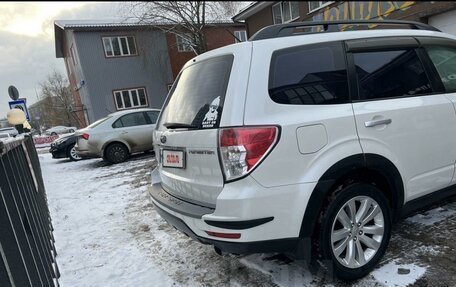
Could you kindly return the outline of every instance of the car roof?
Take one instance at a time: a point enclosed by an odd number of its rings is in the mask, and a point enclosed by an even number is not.
[[[375,30],[361,30],[353,31],[333,32],[317,33],[294,35],[283,37],[270,38],[268,39],[253,41],[254,47],[257,43],[268,44],[266,43],[285,42],[301,42],[301,44],[309,44],[322,42],[337,41],[356,39],[371,38],[407,36],[412,37],[427,36],[433,37],[448,38],[456,40],[455,36],[441,32],[428,30],[406,29],[379,29]]]
[[[109,116],[116,116],[128,114],[136,112],[152,111],[156,111],[160,112],[160,109],[143,108],[139,108],[137,109],[131,109],[119,111],[109,114]]]

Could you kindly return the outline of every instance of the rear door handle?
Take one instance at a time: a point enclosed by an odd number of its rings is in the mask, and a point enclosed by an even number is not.
[[[126,131],[122,131],[121,134],[128,134],[128,132]]]
[[[376,120],[366,121],[365,123],[365,127],[372,127],[380,125],[387,125],[392,123],[392,120],[390,119],[379,119],[381,120]]]

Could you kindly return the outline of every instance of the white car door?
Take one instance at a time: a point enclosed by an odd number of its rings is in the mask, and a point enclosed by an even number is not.
[[[364,153],[370,153],[382,155],[391,160],[400,171],[404,185],[406,202],[407,201],[448,186],[453,178],[456,155],[456,115],[453,106],[446,96],[438,91],[439,85],[429,72],[429,65],[422,48],[418,48],[418,42],[412,38],[396,39],[390,47],[384,39],[368,41],[353,41],[347,42],[348,52],[348,60],[353,64],[351,77],[356,81],[357,98],[353,105],[360,142]]]

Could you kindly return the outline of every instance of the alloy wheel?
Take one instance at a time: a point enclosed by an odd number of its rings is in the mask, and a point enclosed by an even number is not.
[[[367,264],[375,255],[379,249],[385,233],[384,216],[380,205],[372,198],[368,196],[357,196],[346,202],[338,212],[333,222],[331,232],[331,245],[333,254],[340,264],[349,268],[358,268]]]
[[[74,146],[70,149],[70,155],[73,160],[80,160],[81,158],[76,152],[76,150]]]

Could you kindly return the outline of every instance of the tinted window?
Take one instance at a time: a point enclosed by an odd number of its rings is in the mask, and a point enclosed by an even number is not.
[[[269,82],[269,93],[272,100],[278,103],[285,104],[307,105],[322,104],[330,104],[345,103],[349,101],[349,97],[346,68],[345,63],[345,57],[341,43],[329,43],[322,45],[314,45],[288,49],[278,51],[273,54],[271,62],[271,70]]]
[[[127,127],[143,125],[147,125],[147,122],[145,117],[143,113],[141,112],[137,112],[139,113],[134,113],[125,115],[120,118],[113,125],[114,128],[123,127]]]
[[[114,128],[119,128],[123,127],[123,125],[121,119],[119,119],[115,121],[112,126]]]
[[[147,116],[148,116],[151,122],[151,124],[155,124],[159,115],[159,112],[157,111],[149,111],[148,113],[147,111]]]
[[[232,65],[233,59],[233,55],[227,55],[206,60],[195,64],[182,71],[173,90],[171,90],[167,101],[164,106],[160,120],[160,127],[167,123],[174,123],[191,125],[197,128],[217,128],[219,124],[224,100]]]
[[[432,46],[430,47],[425,47],[431,59],[435,66],[443,84],[447,92],[456,92],[456,48],[446,47]]]
[[[407,50],[383,51],[357,53],[353,54],[357,73],[359,94],[361,99],[374,99],[400,97],[414,95],[428,94],[432,92],[431,86],[424,69],[414,49]]]

